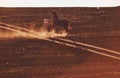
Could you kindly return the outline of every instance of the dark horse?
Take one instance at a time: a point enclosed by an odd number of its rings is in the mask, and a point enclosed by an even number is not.
[[[71,22],[69,20],[63,19],[59,19],[59,18],[56,12],[52,11],[51,13],[53,14],[53,25],[56,26],[63,26],[63,28],[64,28],[66,32],[68,32],[70,27]]]

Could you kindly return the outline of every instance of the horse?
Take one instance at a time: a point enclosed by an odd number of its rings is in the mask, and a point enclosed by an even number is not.
[[[65,29],[66,33],[67,31],[68,33],[71,28],[71,21],[64,19],[59,19],[59,18],[56,12],[55,11],[51,11],[51,12],[53,16],[53,25],[56,26],[61,26]]]

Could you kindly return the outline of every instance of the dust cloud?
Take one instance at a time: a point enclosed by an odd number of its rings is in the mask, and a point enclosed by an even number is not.
[[[13,38],[23,38],[21,37],[30,38],[34,38],[34,37],[29,35],[29,33],[39,36],[42,38],[43,37],[44,38],[48,38],[53,37],[51,38],[58,37],[63,37],[67,36],[68,33],[64,30],[59,30],[59,32],[54,28],[56,27],[54,27],[49,23],[45,23],[44,21],[41,27],[40,25],[40,28],[36,30],[34,27],[30,28],[32,27],[28,28],[24,28],[19,26],[11,25],[7,24],[2,26],[1,24],[0,27],[0,36],[1,40],[3,38],[8,38],[6,39]]]

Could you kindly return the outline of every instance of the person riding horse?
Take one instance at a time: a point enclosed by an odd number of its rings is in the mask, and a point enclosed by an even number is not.
[[[59,18],[56,12],[54,11],[50,12],[53,14],[53,25],[56,26],[61,26],[66,30],[64,31],[69,32],[70,27],[71,29],[70,23],[71,25],[71,21],[64,19],[59,19]]]

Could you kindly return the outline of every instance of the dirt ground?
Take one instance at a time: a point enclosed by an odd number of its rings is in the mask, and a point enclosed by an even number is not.
[[[111,58],[96,54],[90,52],[85,50],[68,47],[64,45],[57,44],[43,40],[38,39],[24,38],[25,37],[10,38],[4,39],[0,37],[0,78],[119,78],[120,76],[120,60],[113,59]],[[72,21],[72,25],[73,29],[69,32],[69,35],[65,38],[90,44],[102,47],[120,52],[119,44],[120,42],[120,11],[120,7],[116,7],[112,8],[99,8],[101,9],[93,8],[0,8],[0,21],[6,23],[15,25],[27,28],[34,26],[35,29],[39,29],[42,24],[44,18],[52,18],[51,15],[50,11],[54,11],[53,10],[57,12],[59,17],[62,18],[67,19]],[[8,32],[10,31],[1,28],[0,31],[2,33]]]

